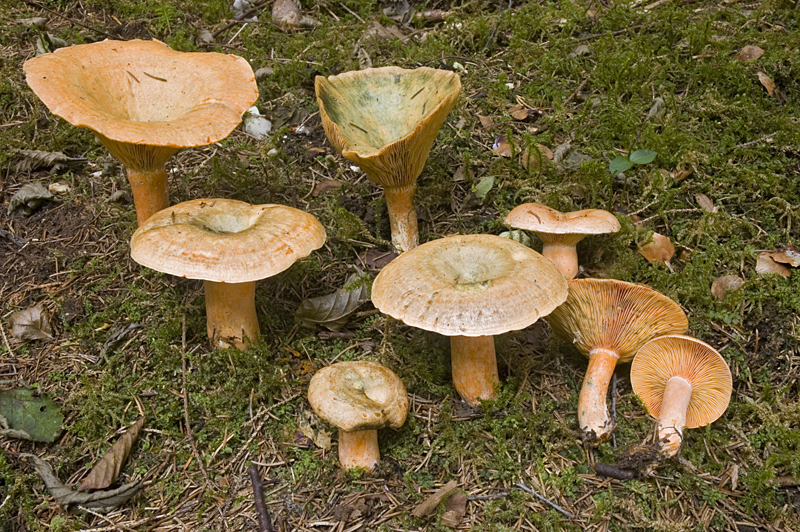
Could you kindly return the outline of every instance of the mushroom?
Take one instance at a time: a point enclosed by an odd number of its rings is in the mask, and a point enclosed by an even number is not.
[[[660,454],[666,458],[675,456],[680,451],[684,428],[694,428],[706,425],[718,419],[726,411],[732,392],[732,377],[727,364],[719,353],[709,345],[697,339],[681,335],[668,335],[651,340],[642,346],[634,358],[631,368],[631,382],[634,393],[640,397],[650,415],[658,419],[658,441]]]
[[[409,403],[405,387],[399,377],[383,365],[368,361],[352,361],[337,363],[323,368],[312,377],[308,391],[308,400],[315,412],[322,418],[339,428],[339,460],[344,469],[361,468],[371,470],[378,466],[380,456],[376,430],[387,426],[397,429],[403,425],[407,415]]]
[[[578,279],[569,281],[569,293],[565,302],[546,318],[557,337],[572,344],[590,360],[580,393],[578,408],[579,425],[588,442],[597,445],[609,438],[615,428],[606,406],[606,396],[611,377],[618,362],[630,362],[641,346],[653,338],[667,334],[680,334],[688,329],[688,321],[685,314],[678,304],[659,292],[644,285],[609,279]]]
[[[403,254],[383,268],[373,283],[372,301],[379,310],[412,326],[451,337],[451,357],[453,379],[456,390],[466,402],[476,406],[481,399],[496,398],[495,387],[499,381],[495,352],[494,335],[527,327],[549,313],[567,297],[567,281],[554,265],[532,249],[508,239],[492,235],[456,235],[429,242]]]
[[[246,60],[240,57],[216,53],[188,53],[175,51],[159,41],[107,41],[67,47],[28,60],[24,65],[27,83],[50,110],[73,125],[91,129],[100,141],[126,168],[133,195],[139,225],[156,212],[169,206],[166,161],[181,148],[211,144],[228,136],[241,120],[241,116],[257,98],[258,92],[253,72]]]
[[[418,245],[417,217],[413,202],[417,176],[421,173],[435,138],[446,117],[455,105],[461,86],[459,76],[453,72],[424,67],[408,70],[393,66],[349,72],[329,77],[316,76],[315,87],[323,127],[330,142],[345,158],[358,164],[372,181],[384,187],[390,221],[393,245],[401,252]]]
[[[324,229],[314,216],[297,209],[280,205],[252,205],[240,201],[220,199],[198,199],[177,204],[153,215],[134,232],[131,241],[131,256],[139,264],[158,271],[187,278],[204,280],[208,335],[214,347],[242,349],[259,338],[259,328],[255,306],[255,281],[277,274],[322,245],[326,238]]]
[[[575,278],[579,270],[576,246],[586,236],[599,234],[616,233],[620,228],[620,223],[612,214],[604,210],[590,209],[564,213],[538,203],[526,203],[515,208],[505,217],[504,223],[509,226],[534,232],[543,242],[542,255],[554,262],[562,273],[569,279]]]

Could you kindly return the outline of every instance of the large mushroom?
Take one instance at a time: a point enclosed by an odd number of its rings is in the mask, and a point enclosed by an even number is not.
[[[598,444],[609,438],[615,428],[606,406],[606,397],[609,383],[617,363],[631,361],[641,346],[653,338],[667,334],[682,334],[688,329],[688,319],[679,305],[661,293],[644,285],[609,279],[578,279],[569,281],[569,293],[565,302],[546,317],[557,337],[572,344],[583,354],[589,358],[589,364],[580,393],[578,407],[579,424],[588,442]]]
[[[140,225],[154,213],[169,206],[166,162],[181,148],[207,145],[225,138],[239,123],[243,114],[257,98],[258,92],[252,69],[244,58],[218,53],[188,53],[175,51],[159,41],[119,41],[108,40],[97,43],[65,47],[29,60],[24,65],[27,83],[50,110],[73,125],[91,129],[100,141],[126,168]]]
[[[328,77],[316,76],[315,86],[323,127],[330,142],[346,158],[358,164],[372,181],[384,187],[390,221],[393,245],[400,251],[411,249],[418,244],[417,216],[413,201],[417,178],[421,173],[435,138],[446,117],[455,105],[461,86],[459,76],[453,72],[424,67],[408,70],[393,66],[348,72]]]
[[[666,458],[675,456],[680,451],[684,428],[695,428],[709,424],[719,418],[726,411],[732,392],[732,379],[730,371],[722,356],[709,345],[697,339],[681,335],[668,335],[651,340],[642,346],[634,358],[631,368],[631,384],[634,392],[640,397],[650,415],[658,419],[658,446],[661,455]]]
[[[352,361],[337,363],[323,368],[312,377],[308,391],[308,401],[319,416],[339,428],[339,460],[344,469],[361,468],[371,470],[378,466],[380,458],[376,429],[387,427],[400,428],[406,420],[409,403],[405,387],[399,377],[383,365],[368,361]]]
[[[578,260],[576,248],[577,244],[587,236],[600,234],[615,233],[620,230],[620,223],[611,213],[596,208],[564,213],[539,203],[526,203],[515,208],[505,217],[504,223],[512,227],[533,232],[543,241],[542,255],[553,261],[568,279],[574,278],[579,270]]]
[[[567,297],[567,281],[552,263],[530,248],[508,239],[492,235],[456,235],[429,242],[403,254],[384,267],[373,283],[372,301],[379,310],[412,326],[450,336],[453,381],[456,389],[463,399],[473,405],[496,396],[495,386],[499,383],[494,341],[494,335],[527,327],[549,313]]]
[[[255,306],[255,281],[275,275],[322,245],[326,238],[324,228],[314,216],[298,209],[280,205],[251,205],[241,201],[221,199],[199,199],[177,204],[153,215],[134,232],[131,241],[131,256],[137,262],[149,268],[173,275],[204,281],[208,335],[214,347],[234,347],[242,349],[259,338],[259,328]]]

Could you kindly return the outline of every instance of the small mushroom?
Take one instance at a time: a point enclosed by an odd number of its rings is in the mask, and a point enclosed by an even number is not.
[[[492,235],[456,235],[429,242],[404,253],[383,268],[373,283],[372,301],[380,311],[412,326],[450,336],[453,381],[457,391],[466,402],[476,406],[481,399],[496,398],[495,386],[499,381],[493,335],[527,327],[549,313],[567,297],[567,281],[552,263],[533,250],[512,240]]]
[[[409,405],[407,392],[400,378],[392,371],[378,363],[367,361],[338,362],[323,368],[312,377],[308,391],[308,400],[315,412],[322,418],[339,428],[339,460],[344,469],[361,468],[372,470],[379,464],[380,458],[377,435],[377,429],[388,427],[398,429],[405,423]]]
[[[220,199],[200,199],[177,204],[153,215],[134,232],[131,241],[131,256],[139,264],[158,271],[187,278],[204,280],[208,335],[214,347],[234,347],[242,349],[259,338],[259,328],[255,306],[255,281],[277,274],[322,245],[326,238],[324,228],[314,216],[297,209],[280,205],[252,205],[240,201]]]
[[[137,40],[125,41],[106,41],[62,48],[26,61],[23,67],[28,85],[51,111],[73,125],[90,128],[111,154],[125,165],[132,190],[139,225],[156,212],[169,206],[168,181],[165,163],[181,148],[207,145],[225,138],[241,121],[242,115],[258,97],[258,91],[253,72],[247,61],[241,57],[217,53],[191,53],[174,51],[162,42]]]
[[[616,427],[610,418],[606,404],[606,396],[611,377],[618,362],[630,362],[641,346],[653,338],[663,335],[684,333],[688,327],[686,315],[678,304],[659,292],[643,285],[610,279],[578,279],[569,281],[569,293],[565,302],[546,317],[556,336],[572,344],[583,354],[589,358],[589,364],[580,393],[578,407],[579,424],[588,442],[597,445],[609,438]]]
[[[315,87],[323,127],[330,142],[345,158],[358,164],[372,181],[384,187],[390,221],[393,245],[400,251],[411,249],[418,244],[417,216],[413,201],[417,178],[421,173],[437,133],[455,104],[461,88],[460,78],[456,73],[424,67],[408,70],[393,66],[354,71],[328,77],[316,76]]]
[[[650,415],[658,419],[658,444],[661,455],[666,458],[675,456],[680,451],[684,428],[694,428],[704,426],[718,419],[726,411],[732,392],[732,379],[730,371],[722,356],[709,345],[697,339],[681,335],[668,335],[653,339],[643,345],[634,358],[631,368],[631,382],[633,390],[641,399]]]
[[[612,214],[604,210],[592,209],[563,213],[544,205],[535,203],[526,203],[515,208],[504,218],[504,223],[512,227],[533,232],[543,241],[542,255],[554,262],[562,273],[569,279],[575,278],[579,270],[576,246],[586,236],[599,234],[616,233],[620,228],[620,223]]]

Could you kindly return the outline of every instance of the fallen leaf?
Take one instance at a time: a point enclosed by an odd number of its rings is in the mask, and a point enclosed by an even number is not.
[[[695,198],[699,206],[705,211],[710,213],[714,213],[718,212],[718,209],[710,198],[704,194],[700,193],[695,194]]]
[[[527,169],[544,167],[548,161],[553,160],[553,152],[547,147],[541,144],[536,144],[536,149],[530,149],[526,148],[520,155],[520,164]]]
[[[320,22],[310,17],[303,15],[299,0],[275,0],[272,7],[272,17],[281,30],[301,28],[313,28],[321,24]]]
[[[483,129],[488,129],[494,126],[494,122],[492,118],[489,116],[483,116],[479,114],[477,115],[478,117],[480,122]]]
[[[47,168],[51,168],[56,171],[66,166],[81,166],[89,161],[85,158],[77,158],[69,157],[61,152],[55,152],[24,149],[13,149],[9,151],[14,159],[18,159],[14,167],[14,171],[19,172],[27,172]]]
[[[454,480],[451,480],[441,488],[432,494],[429,495],[426,499],[416,506],[412,512],[412,515],[417,518],[421,518],[433,513],[440,502],[451,492],[458,488],[458,481]]]
[[[486,176],[479,181],[473,188],[473,192],[478,199],[484,199],[493,186],[494,182],[494,176]]]
[[[9,320],[14,338],[22,341],[35,340],[48,340],[53,338],[53,331],[49,321],[49,314],[43,302],[41,302],[31,307],[14,313],[10,316]]]
[[[114,483],[118,479],[121,469],[128,457],[132,447],[138,437],[140,431],[144,424],[145,418],[140,416],[108,450],[97,464],[92,469],[80,484],[78,491],[105,489]]]
[[[312,192],[312,196],[317,197],[331,190],[334,190],[341,187],[344,184],[340,181],[331,179],[326,179],[316,184]]]
[[[369,249],[369,250],[362,252],[357,255],[360,264],[373,271],[378,271],[387,265],[399,255],[391,251],[383,251],[375,249]]]
[[[31,461],[44,482],[48,490],[58,504],[69,511],[78,507],[82,507],[102,513],[107,513],[120,506],[136,494],[141,489],[141,480],[125,484],[113,490],[104,490],[88,493],[74,491],[64,485],[57,477],[48,463],[32,454],[23,453],[19,455]]]
[[[669,237],[654,232],[649,241],[639,243],[639,253],[650,262],[659,262],[670,268],[670,261],[675,252],[675,248]]]
[[[408,0],[388,0],[388,6],[383,9],[383,13],[388,17],[396,17],[405,18],[409,13],[409,11],[413,11],[413,8],[409,4]]]
[[[500,135],[496,137],[492,147],[493,153],[502,157],[511,157],[512,153],[512,148],[510,144],[504,135]]]
[[[313,443],[316,447],[327,450],[331,449],[331,433],[323,429],[319,420],[314,414],[306,410],[300,412],[298,423],[298,430]]]
[[[277,129],[285,125],[290,126],[298,126],[304,122],[308,115],[307,111],[301,107],[294,108],[286,106],[280,106],[280,105],[268,112],[269,119],[272,121],[273,128]]]
[[[0,435],[28,440],[44,442],[53,442],[60,431],[64,418],[58,405],[44,395],[35,396],[33,390],[21,388],[0,391]]]
[[[645,119],[647,121],[652,120],[660,116],[664,111],[666,107],[666,104],[664,99],[660,97],[656,97]]]
[[[361,41],[372,39],[381,40],[398,39],[404,42],[409,38],[395,25],[393,25],[388,27],[384,26],[376,20],[372,20],[372,25],[362,34]]]
[[[517,120],[522,121],[535,118],[541,115],[541,112],[537,110],[529,108],[523,105],[518,103],[509,109],[509,114]]]
[[[258,22],[258,16],[252,16],[246,19],[245,16],[251,10],[252,6],[248,0],[234,0],[232,6],[234,13],[234,18],[238,20],[242,20],[250,22]]]
[[[673,169],[670,173],[673,178],[678,181],[682,181],[688,177],[692,174],[692,169]]]
[[[445,503],[445,510],[441,518],[441,524],[442,524],[451,528],[458,528],[466,513],[467,496],[464,492],[458,491],[449,497]]]
[[[608,169],[611,174],[615,175],[627,171],[635,165],[627,157],[618,156],[610,161]]]
[[[770,273],[773,274],[779,274],[787,278],[791,276],[791,269],[783,264],[775,261],[772,257],[770,252],[763,252],[758,255],[756,266],[756,272],[762,274]]]
[[[772,79],[768,75],[763,72],[759,72],[758,75],[759,80],[762,85],[767,91],[770,96],[774,96],[775,94],[776,86]]]
[[[770,254],[771,258],[778,263],[787,264],[795,268],[800,267],[800,249],[793,245],[788,246]]]
[[[38,182],[25,184],[10,198],[8,209],[8,214],[12,216],[21,214],[28,217],[46,201],[51,201],[55,198],[50,191]]]
[[[722,276],[714,280],[711,287],[711,293],[720,301],[724,300],[728,292],[738,290],[744,284],[744,280],[735,275],[728,275]]]
[[[343,288],[337,289],[334,293],[304,300],[295,313],[295,318],[302,324],[310,326],[317,324],[321,325],[333,331],[338,331],[346,324],[349,318],[363,302],[369,299],[369,289],[364,283],[356,288],[349,290]]]
[[[747,62],[753,61],[759,58],[764,54],[764,50],[758,46],[752,45],[747,45],[741,49],[738,55],[738,58],[740,61]]]

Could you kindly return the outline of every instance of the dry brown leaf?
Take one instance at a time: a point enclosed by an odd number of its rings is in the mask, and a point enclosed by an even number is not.
[[[669,267],[671,259],[675,252],[675,248],[669,237],[654,232],[650,241],[639,243],[639,253],[650,262],[659,262]]]
[[[768,75],[763,72],[759,72],[758,75],[759,80],[764,87],[767,91],[770,96],[775,96],[776,86],[774,82]]]
[[[771,258],[778,263],[787,264],[795,268],[800,267],[800,249],[793,245],[790,245],[771,254]]]
[[[788,278],[791,274],[791,269],[784,265],[775,261],[772,257],[772,253],[768,252],[763,252],[758,255],[756,266],[756,272],[761,274],[770,273],[779,274]]]
[[[692,174],[692,169],[676,169],[670,172],[670,173],[673,178],[678,181],[682,181]]]
[[[362,35],[361,39],[364,40],[374,39],[381,40],[386,40],[395,38],[400,40],[403,42],[407,41],[408,37],[404,35],[397,25],[393,25],[389,27],[384,26],[376,20],[373,20],[372,24]]]
[[[299,4],[299,0],[275,0],[272,9],[272,18],[278,25],[280,29],[312,28],[320,25],[320,22],[312,18],[303,15]]]
[[[312,192],[312,196],[317,197],[327,192],[341,187],[343,184],[341,181],[329,179],[327,179],[316,184]]]
[[[426,499],[416,506],[412,512],[413,517],[421,518],[433,513],[438,505],[449,493],[458,488],[458,481],[454,480],[451,480],[441,488],[432,494],[429,495]]]
[[[101,459],[92,469],[87,476],[78,487],[78,491],[95,490],[104,489],[110,486],[117,481],[122,467],[127,459],[133,445],[137,439],[140,431],[144,424],[145,418],[140,416],[108,450]]]
[[[747,62],[753,61],[759,58],[764,54],[764,50],[758,46],[752,45],[747,45],[741,49],[738,55],[738,58],[740,61]]]
[[[448,498],[445,504],[445,510],[441,518],[441,524],[442,524],[451,528],[457,528],[460,524],[466,512],[467,495],[464,492],[458,491]]]
[[[704,194],[699,193],[695,195],[696,202],[697,201],[699,206],[705,211],[710,213],[714,213],[718,212],[718,209],[710,198]]]
[[[493,153],[502,157],[511,157],[512,153],[512,148],[510,144],[504,135],[500,135],[496,137],[492,149]]]
[[[360,263],[372,271],[378,271],[387,265],[399,255],[391,251],[383,251],[375,249],[370,249],[360,253],[357,256]]]
[[[49,321],[49,313],[45,307],[43,301],[31,307],[14,313],[8,318],[13,337],[21,341],[36,340],[45,340],[52,339],[53,331]]]
[[[313,443],[316,447],[327,450],[331,449],[331,433],[322,428],[322,425],[318,417],[310,411],[305,410],[300,412],[298,423],[298,431]]]
[[[536,168],[540,168],[546,165],[548,160],[549,161],[553,159],[553,152],[547,147],[540,144],[536,144],[537,149],[529,150],[527,147],[520,156],[520,163],[525,169]]]
[[[478,117],[480,122],[483,129],[488,129],[494,126],[494,122],[492,118],[489,116],[483,116],[479,114]]]
[[[540,115],[541,113],[534,109],[529,108],[523,105],[518,103],[509,109],[509,114],[515,119],[521,121],[534,118]]]
[[[728,292],[738,290],[744,284],[744,280],[735,275],[725,275],[714,280],[711,287],[711,293],[720,301],[724,300]]]

